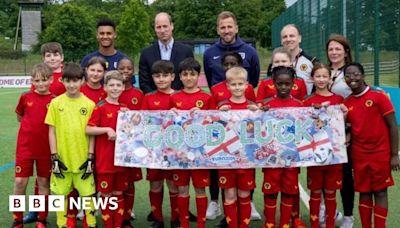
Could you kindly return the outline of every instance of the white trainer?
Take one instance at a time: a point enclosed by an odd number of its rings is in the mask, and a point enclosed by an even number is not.
[[[134,210],[132,208],[131,217],[134,221],[136,218]]]
[[[336,227],[340,227],[342,225],[343,221],[343,214],[341,212],[336,210],[335,219],[335,225]]]
[[[257,221],[261,220],[261,216],[257,210],[253,202],[251,202],[251,220],[253,221]]]
[[[220,207],[218,203],[214,201],[210,201],[210,203],[208,205],[206,213],[206,218],[209,220],[214,220],[219,216],[222,214]]]
[[[354,217],[352,216],[344,216],[343,218],[343,222],[341,226],[339,227],[342,228],[353,228],[354,221]]]
[[[326,213],[325,206],[322,202],[320,205],[319,218],[319,222],[321,227],[325,227],[326,220],[325,213]]]

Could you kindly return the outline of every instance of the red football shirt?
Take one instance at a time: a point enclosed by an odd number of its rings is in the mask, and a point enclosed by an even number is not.
[[[299,100],[296,99],[291,96],[289,98],[285,99],[280,98],[276,96],[274,96],[270,98],[263,101],[262,105],[264,106],[268,106],[270,108],[275,108],[292,107],[303,107],[303,103]]]
[[[208,94],[200,89],[199,91],[192,93],[188,93],[183,90],[180,91],[171,95],[170,102],[171,100],[171,106],[177,109],[184,110],[189,110],[192,108],[196,107],[203,110],[208,110],[215,109],[215,105],[212,96]]]
[[[221,81],[223,82],[218,83],[211,87],[211,93],[214,99],[214,100],[217,104],[222,101],[229,99],[231,96],[231,92],[228,90],[227,83],[226,81]],[[254,89],[252,85],[250,84],[249,83],[245,91],[245,98],[249,100],[255,102],[256,100]]]
[[[123,103],[123,104],[127,105],[128,109],[133,110],[139,110],[141,109],[144,95],[142,91],[133,87],[129,89],[123,91],[119,98],[119,102]]]
[[[248,109],[248,106],[252,104],[255,105],[256,105],[253,101],[247,100],[241,103],[237,103],[232,101],[229,99],[223,101],[218,103],[218,108],[222,107],[224,105],[229,105],[231,110],[243,110]]]
[[[277,92],[272,79],[270,78],[262,81],[259,86],[257,93],[257,102],[262,102],[264,99],[275,96]],[[293,87],[291,90],[291,95],[295,98],[300,99],[298,100],[303,100],[304,98],[307,94],[307,89],[304,80],[299,78],[295,78]]]
[[[50,150],[48,136],[48,126],[44,122],[46,115],[48,106],[50,102],[55,96],[54,94],[42,95],[32,91],[30,91],[23,94],[20,98],[17,106],[15,112],[22,117],[17,138],[17,146],[16,151],[22,158],[27,157],[25,158],[35,159],[50,158]]]
[[[80,91],[91,100],[96,104],[100,101],[106,98],[107,97],[107,93],[104,90],[103,86],[102,86],[98,89],[91,88],[86,82],[81,88]]]
[[[325,96],[315,93],[314,93],[308,97],[304,100],[304,106],[311,106],[317,104],[319,104],[334,105],[343,103],[343,97],[335,94],[333,94],[329,96]]]
[[[102,134],[97,136],[96,135],[95,144],[96,170],[97,173],[110,173],[123,172],[125,168],[121,167],[114,166],[114,156],[115,140],[108,140],[107,134]],[[89,126],[104,127],[109,127],[116,130],[118,111],[123,107],[127,107],[121,103],[119,105],[108,103],[105,99],[97,104],[88,123]]]
[[[64,93],[66,90],[62,82],[62,77],[63,73],[61,72],[53,72],[52,77],[53,75],[53,82],[50,84],[49,91],[53,94],[57,96],[58,96]],[[35,89],[34,85],[32,83],[31,87],[31,91],[34,91]]]
[[[151,93],[147,93],[144,97],[142,106],[142,110],[168,110],[171,108],[170,99],[171,94],[168,94],[157,90]]]
[[[394,108],[388,96],[383,91],[371,89],[369,86],[364,93],[357,95],[352,95],[347,98],[344,103],[348,109],[347,120],[351,125],[351,130],[352,140],[351,144],[352,148],[352,157],[354,158],[366,160],[389,161],[390,157],[390,147],[389,130],[384,119],[384,116],[394,113]]]

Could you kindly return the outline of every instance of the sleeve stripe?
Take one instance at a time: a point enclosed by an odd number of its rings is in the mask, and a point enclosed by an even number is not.
[[[392,109],[388,111],[384,113],[383,112],[383,116],[386,116],[387,115],[395,112],[394,109]]]

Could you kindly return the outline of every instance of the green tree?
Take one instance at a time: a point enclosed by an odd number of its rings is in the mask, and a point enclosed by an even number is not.
[[[138,0],[131,0],[125,4],[124,9],[121,15],[121,19],[119,24],[117,28],[117,32],[118,36],[117,43],[118,48],[130,56],[135,57],[139,53],[140,49],[144,47],[151,41],[152,37],[150,30],[150,21],[149,16],[145,9],[143,3]]]
[[[54,7],[52,12],[47,15],[47,19],[51,19],[49,21],[45,20],[47,26],[40,35],[40,44],[47,42],[58,42],[62,44],[64,51],[65,61],[79,61],[83,56],[97,48],[97,43],[95,37],[95,24],[94,20],[91,16],[88,9],[84,6],[71,3],[65,3],[65,4]]]
[[[271,47],[272,45],[272,34],[271,36],[272,31],[271,26],[272,28],[272,21],[283,12],[285,11],[286,7],[284,0],[261,0],[261,16],[259,17],[258,24],[257,34],[256,37],[262,47]]]
[[[226,8],[228,10],[234,13],[237,18],[239,29],[239,33],[241,37],[252,38],[259,38],[256,36],[264,31],[259,31],[258,26],[259,21],[262,14],[261,7],[261,0],[248,0],[244,1],[240,0],[231,0]]]
[[[4,0],[0,1],[0,34],[3,36],[14,37],[17,23],[18,13],[19,9],[18,7],[17,0]]]

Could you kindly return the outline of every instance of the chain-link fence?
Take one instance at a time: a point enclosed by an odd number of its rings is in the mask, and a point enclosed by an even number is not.
[[[336,33],[344,35],[350,41],[352,49],[353,60],[361,63],[365,66],[368,81],[373,84],[387,86],[400,87],[400,0],[387,0],[383,1],[375,0],[299,0],[273,21],[272,26],[272,43],[273,47],[280,46],[280,31],[283,26],[290,23],[296,24],[300,29],[302,33],[302,41],[301,46],[308,53],[317,57],[324,62],[326,62],[325,44],[331,33]]]

